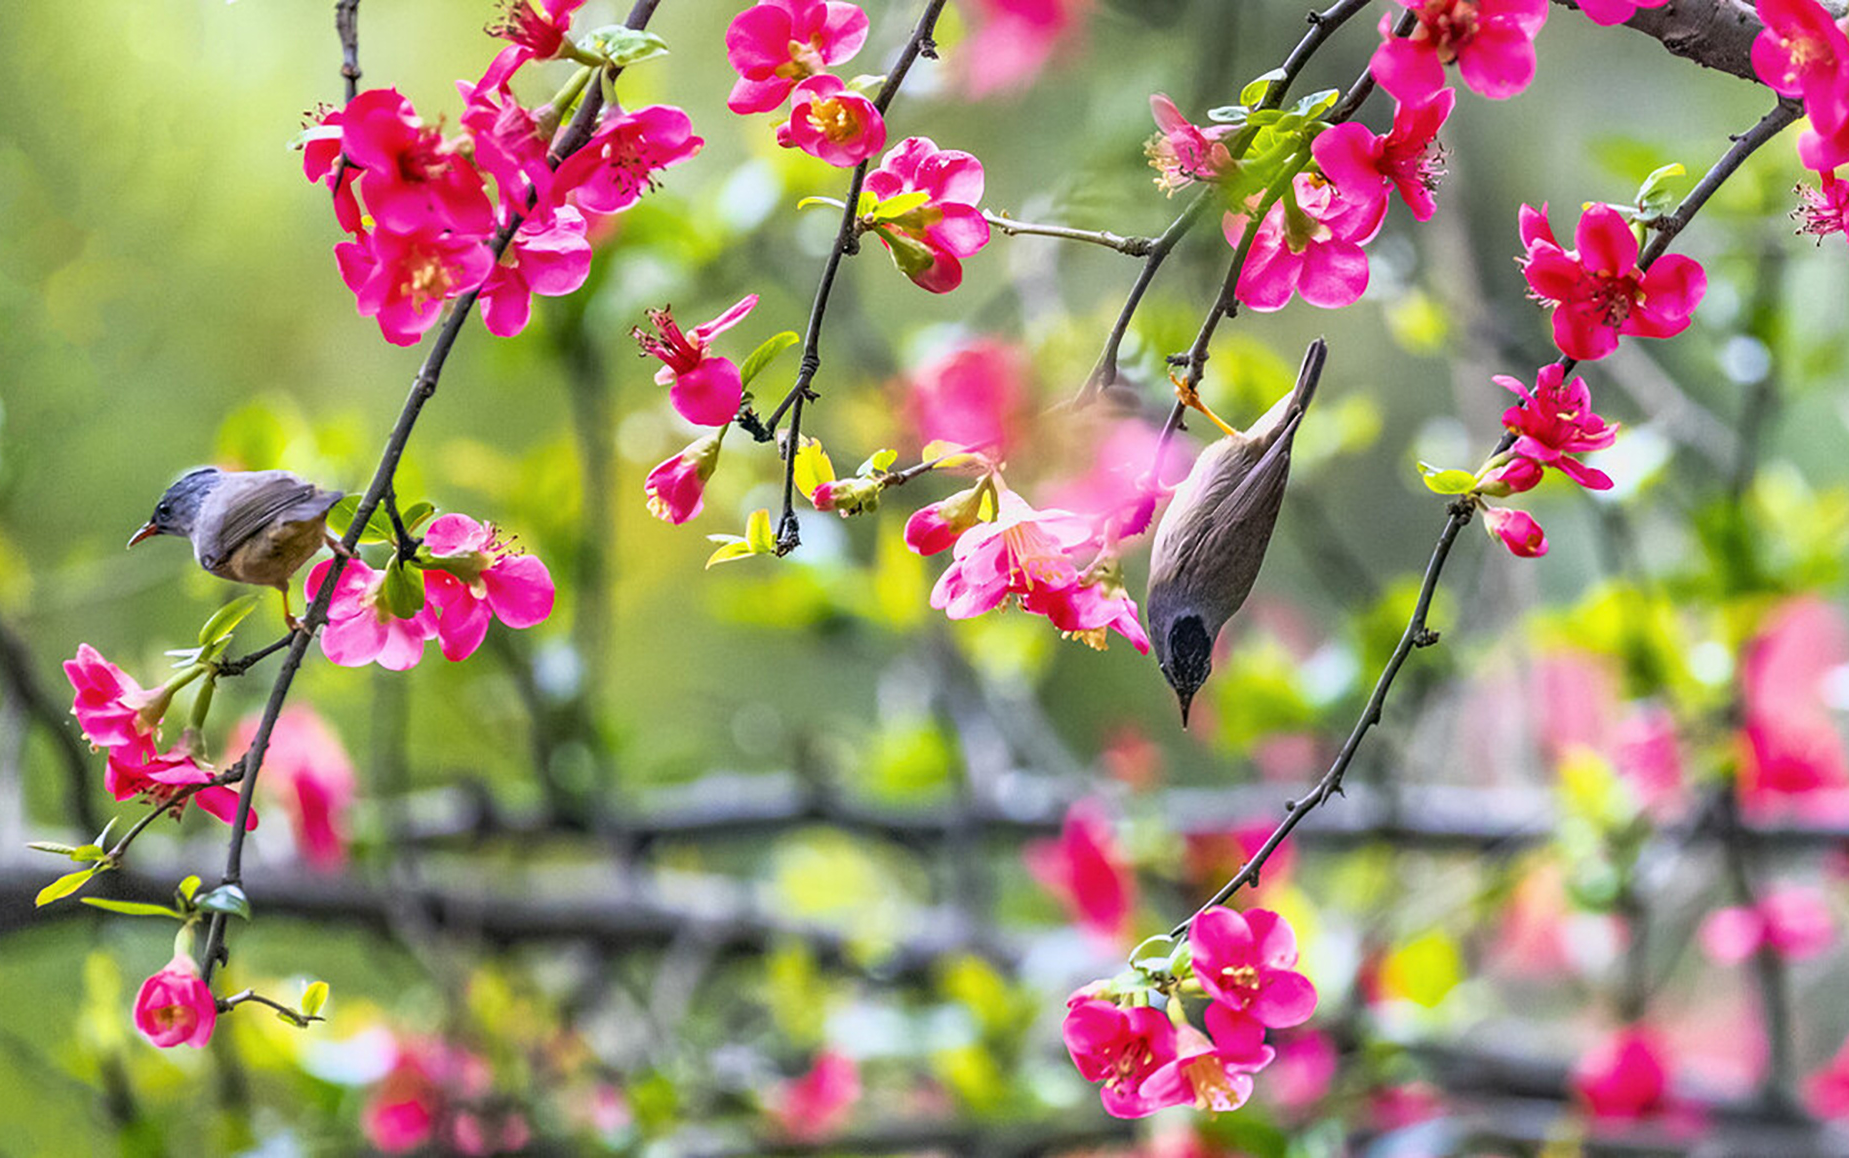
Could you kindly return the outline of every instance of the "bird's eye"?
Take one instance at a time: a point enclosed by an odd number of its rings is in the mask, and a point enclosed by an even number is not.
[[[155,513],[157,519],[164,519],[170,516],[172,512],[170,504],[165,502],[158,504]]]

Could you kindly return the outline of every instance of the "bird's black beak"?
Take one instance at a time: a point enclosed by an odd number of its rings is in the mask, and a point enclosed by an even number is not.
[[[161,533],[155,522],[151,521],[142,526],[128,541],[127,547],[132,547],[142,541]]]
[[[1188,728],[1191,704],[1193,693],[1177,691],[1182,726],[1184,730]]]

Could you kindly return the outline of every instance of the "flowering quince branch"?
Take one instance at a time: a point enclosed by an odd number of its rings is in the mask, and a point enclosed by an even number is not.
[[[1007,235],[1038,235],[1099,245],[1132,256],[1148,256],[1158,243],[1158,239],[1143,237],[1126,237],[1107,231],[1092,231],[1060,226],[1022,222],[1005,214],[985,211],[982,216],[989,224]]]
[[[237,887],[241,883],[243,842],[259,772],[274,729],[312,638],[327,622],[339,580],[372,517],[386,499],[420,413],[436,391],[445,362],[484,287],[479,284],[459,294],[416,376],[371,480],[303,620],[303,629],[293,636],[247,751],[237,764],[243,777],[220,887]],[[572,122],[554,141],[546,159],[553,170],[589,143],[602,103],[602,87],[589,87]],[[226,960],[227,914],[214,913],[203,952],[205,984],[209,984],[218,966]],[[493,261],[498,262],[513,241],[526,214],[510,205],[504,222],[487,246]],[[644,29],[660,0],[637,0],[626,23],[631,29]],[[621,69],[605,69],[606,80]]]
[[[855,165],[844,201],[840,226],[823,268],[805,330],[800,364],[795,382],[769,417],[751,428],[759,441],[771,440],[786,412],[791,420],[783,439],[785,475],[781,516],[776,531],[776,553],[783,556],[800,544],[800,533],[794,508],[796,455],[801,445],[800,426],[804,402],[817,396],[811,387],[821,362],[819,347],[823,321],[843,257],[858,252],[861,223],[857,214],[871,161],[868,157]],[[928,0],[916,26],[873,101],[873,108],[883,117],[918,56],[935,59],[934,30],[947,0]]]

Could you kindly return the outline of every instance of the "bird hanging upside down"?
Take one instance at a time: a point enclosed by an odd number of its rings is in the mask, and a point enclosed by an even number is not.
[[[1210,674],[1214,643],[1222,626],[1245,602],[1260,570],[1283,498],[1295,432],[1315,392],[1326,357],[1326,342],[1317,338],[1307,350],[1294,390],[1243,433],[1217,418],[1191,391],[1176,383],[1182,402],[1206,415],[1226,435],[1202,451],[1162,517],[1155,534],[1145,606],[1150,635],[1161,670],[1177,694],[1185,729],[1192,699]]]
[[[327,511],[343,497],[343,492],[324,490],[288,471],[229,471],[204,466],[187,473],[165,491],[151,517],[128,541],[130,547],[154,535],[167,534],[190,538],[200,567],[213,574],[232,581],[277,588],[282,594],[284,619],[292,631],[301,626],[290,610],[288,588],[293,574],[326,544],[340,549],[326,532]]]

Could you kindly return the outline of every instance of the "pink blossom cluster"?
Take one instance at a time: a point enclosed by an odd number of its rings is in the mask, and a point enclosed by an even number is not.
[[[863,218],[863,225],[885,245],[898,269],[920,287],[934,293],[947,293],[959,286],[962,279],[961,261],[981,249],[990,240],[990,227],[979,207],[986,181],[982,164],[974,155],[955,149],[939,149],[930,138],[914,136],[901,141],[883,157],[879,166],[869,173],[863,188],[875,201],[874,209]]]
[[[476,292],[487,329],[502,337],[519,333],[529,321],[532,295],[557,296],[575,291],[587,277],[592,249],[586,233],[591,216],[622,212],[652,185],[652,173],[692,157],[703,146],[683,111],[667,105],[630,111],[606,106],[587,144],[554,168],[547,153],[560,110],[523,108],[508,87],[513,75],[528,62],[567,53],[571,15],[583,0],[511,0],[505,18],[489,30],[512,41],[478,82],[458,82],[466,103],[458,135],[426,123],[396,88],[360,92],[344,108],[322,110],[303,138],[304,174],[332,189],[337,220],[351,238],[335,246],[336,261],[362,316],[374,318],[388,342],[412,345],[440,318],[447,302]],[[490,244],[498,231],[515,230],[498,259]],[[498,188],[498,201],[488,194],[489,177]]]
[[[1823,177],[1822,193],[1808,198],[1807,231],[1821,234],[1842,231],[1844,203],[1834,171],[1849,162],[1849,17],[1839,22],[1819,0],[1757,0],[1756,8],[1764,27],[1753,43],[1751,58],[1757,77],[1783,97],[1801,99],[1809,124],[1798,140],[1797,151],[1802,165]]]
[[[1265,1042],[1267,1030],[1294,1027],[1307,1021],[1316,1009],[1317,993],[1309,979],[1297,971],[1297,944],[1291,925],[1275,913],[1257,908],[1243,913],[1217,906],[1198,913],[1189,926],[1186,965],[1166,991],[1141,988],[1119,998],[1106,981],[1092,984],[1071,995],[1062,1034],[1074,1063],[1086,1080],[1101,1083],[1100,1096],[1107,1113],[1124,1118],[1143,1117],[1167,1107],[1185,1105],[1218,1112],[1239,1109],[1253,1094],[1255,1076],[1273,1061],[1277,1051]],[[1203,992],[1209,1001],[1203,1016],[1206,1032],[1154,1005],[1155,1001],[1180,1002],[1180,992]]]
[[[1311,142],[1310,156],[1315,168],[1298,172],[1272,198],[1260,191],[1223,216],[1222,231],[1233,249],[1250,244],[1235,287],[1240,302],[1259,311],[1281,310],[1294,295],[1320,308],[1339,308],[1357,301],[1369,285],[1369,264],[1363,248],[1381,231],[1392,195],[1397,193],[1419,222],[1429,220],[1436,208],[1433,193],[1443,172],[1443,151],[1435,139],[1454,107],[1455,93],[1439,85],[1415,99],[1401,99],[1387,134],[1374,134],[1359,123],[1347,122],[1325,129]],[[1183,117],[1166,95],[1150,99],[1159,131],[1146,147],[1160,187],[1168,191],[1193,182],[1222,180],[1237,169],[1222,140],[1233,125],[1196,126]]]
[[[72,711],[91,747],[108,752],[104,778],[105,788],[118,802],[142,796],[158,808],[169,807],[183,789],[194,788],[191,797],[205,811],[229,824],[234,822],[238,801],[238,792],[222,785],[211,785],[215,772],[197,753],[198,738],[189,733],[167,751],[158,750],[158,729],[178,683],[147,690],[86,642],[62,667],[75,692]],[[252,809],[246,826],[256,828],[258,816]],[[175,807],[184,808],[183,798]]]
[[[1554,342],[1567,358],[1596,361],[1616,349],[1620,335],[1662,338],[1682,333],[1706,290],[1706,274],[1699,262],[1682,254],[1664,254],[1646,272],[1640,267],[1637,235],[1616,206],[1595,203],[1583,211],[1575,233],[1576,249],[1568,250],[1559,244],[1548,221],[1546,204],[1538,211],[1524,204],[1519,215],[1520,236],[1526,251],[1519,260],[1533,298],[1551,307]]]
[[[319,637],[324,655],[339,666],[360,666],[374,662],[390,670],[407,670],[421,661],[426,643],[435,637],[445,658],[457,662],[473,654],[483,641],[491,619],[515,628],[533,627],[550,616],[556,593],[546,564],[500,538],[496,528],[460,514],[445,514],[432,521],[414,562],[422,574],[423,604],[414,614],[402,618],[393,611],[385,591],[389,572],[376,571],[359,558],[349,559],[339,575],[329,606],[327,624]],[[328,559],[314,566],[306,581],[306,594],[312,602],[335,561]]]
[[[403,1154],[427,1148],[473,1157],[522,1152],[531,1142],[531,1127],[522,1113],[492,1106],[493,1078],[487,1062],[473,1052],[441,1040],[406,1036],[394,1042],[392,1067],[371,1093],[361,1113],[361,1126],[371,1147],[384,1154]]]
[[[825,69],[851,60],[865,43],[869,29],[868,17],[858,5],[840,0],[765,0],[741,12],[730,24],[725,39],[728,60],[739,75],[728,100],[728,108],[740,114],[771,112],[790,102],[789,116],[776,130],[779,145],[795,148],[835,166],[851,168],[883,149],[888,135],[881,111],[863,94],[852,89]]]

